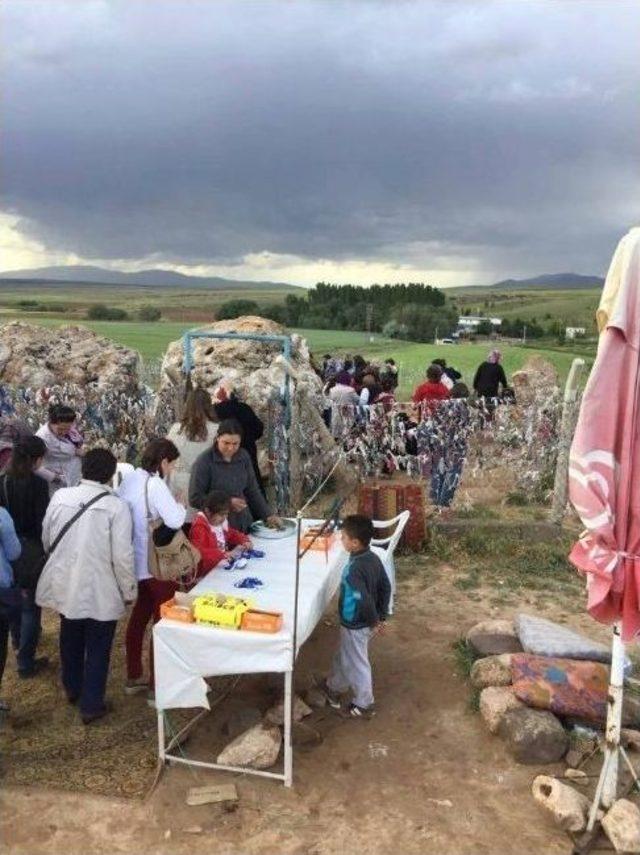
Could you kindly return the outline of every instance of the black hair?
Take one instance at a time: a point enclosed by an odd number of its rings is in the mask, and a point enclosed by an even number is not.
[[[437,358],[439,359],[434,359],[432,360],[432,364],[440,366],[443,369],[447,368],[446,367],[446,360],[441,358]]]
[[[74,409],[64,404],[53,404],[49,406],[48,413],[48,419],[49,423],[54,424],[73,423],[76,419],[76,413]]]
[[[229,418],[224,420],[219,424],[217,435],[218,438],[223,435],[237,435],[241,437],[243,436],[243,430],[240,424],[236,419]]]
[[[368,517],[360,514],[356,514],[345,517],[342,524],[342,530],[346,532],[349,537],[356,539],[367,549],[374,535],[374,528],[372,520]]]
[[[394,383],[392,379],[384,375],[381,380],[381,386],[383,391],[388,393],[393,392],[394,388]]]
[[[442,379],[443,371],[440,365],[432,364],[427,367],[426,375],[428,380],[435,383],[439,382]]]
[[[230,508],[231,496],[223,490],[213,490],[204,497],[203,508],[213,514],[228,511]]]
[[[343,364],[343,370],[345,371],[349,371],[353,366],[353,360],[349,359],[345,359],[344,363]]]
[[[387,358],[385,361],[386,364],[390,364],[395,366],[395,360],[392,358]]]
[[[10,460],[7,469],[7,475],[13,479],[26,478],[33,472],[33,466],[36,461],[45,456],[47,448],[45,443],[40,437],[34,436],[28,436],[17,440],[13,448]]]
[[[117,465],[116,457],[108,449],[96,448],[88,451],[82,459],[81,469],[83,478],[101,483],[106,484],[112,479],[116,471]]]
[[[159,473],[161,462],[166,459],[169,463],[175,460],[180,456],[177,448],[173,442],[165,438],[156,438],[147,443],[142,453],[141,460],[141,468],[151,474]]]
[[[468,386],[463,382],[457,381],[453,386],[450,391],[451,398],[455,399],[468,398],[470,394]]]

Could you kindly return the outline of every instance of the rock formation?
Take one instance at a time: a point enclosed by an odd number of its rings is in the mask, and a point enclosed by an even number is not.
[[[137,352],[108,340],[83,327],[69,326],[52,329],[16,321],[3,325],[0,332],[0,382],[15,387],[21,386],[35,388],[69,384],[119,392],[136,390],[139,384],[140,357]]]

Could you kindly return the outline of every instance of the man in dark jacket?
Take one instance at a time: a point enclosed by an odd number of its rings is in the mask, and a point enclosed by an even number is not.
[[[500,351],[492,349],[486,361],[479,366],[476,372],[473,383],[473,387],[479,397],[490,398],[497,398],[499,387],[501,386],[503,390],[507,388],[507,379],[503,368],[500,363],[501,357]]]
[[[270,525],[278,526],[280,522],[267,503],[259,487],[250,457],[241,446],[242,428],[235,420],[228,419],[220,423],[214,445],[198,457],[192,469],[189,488],[189,502],[192,507],[202,510],[205,497],[213,490],[222,490],[231,496],[231,510],[229,514],[229,526],[246,533],[254,520],[263,519]]]
[[[341,694],[350,689],[353,693],[348,713],[354,717],[369,717],[375,713],[371,667],[368,655],[369,640],[382,629],[387,616],[391,590],[390,584],[382,562],[369,548],[374,532],[372,521],[367,516],[353,515],[345,518],[342,529],[342,543],[350,557],[343,572],[339,599],[340,633],[340,646],[334,658],[332,669],[324,688],[329,704],[338,710],[341,706]]]

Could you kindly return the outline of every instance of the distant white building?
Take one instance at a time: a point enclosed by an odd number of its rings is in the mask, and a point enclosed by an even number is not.
[[[476,316],[460,316],[458,320],[458,327],[460,330],[473,331],[483,322],[489,322],[494,327],[500,327],[502,322],[502,318],[495,318]]]
[[[565,330],[565,337],[568,339],[574,339],[578,336],[582,336],[586,335],[586,328],[582,327],[567,327]]]

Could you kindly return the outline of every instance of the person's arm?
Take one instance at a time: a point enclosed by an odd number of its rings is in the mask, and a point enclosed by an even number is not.
[[[0,516],[0,542],[5,555],[8,561],[14,561],[20,556],[22,549],[20,541],[16,533],[13,521],[9,513],[5,510]]]
[[[207,456],[211,452],[206,452],[197,458],[191,472],[189,487],[189,504],[194,508],[201,510],[203,506],[204,499],[207,494],[212,488],[211,479],[211,472]]]
[[[422,399],[423,399],[422,386],[418,386],[415,390],[413,394],[412,399],[413,403],[417,404],[421,403]]]
[[[181,504],[176,501],[164,480],[153,475],[148,482],[149,490],[149,504],[152,517],[156,516],[160,518],[165,525],[176,530],[182,527],[186,518],[186,508]]]
[[[477,393],[478,389],[478,385],[481,373],[482,367],[482,365],[478,366],[478,367],[474,376],[473,383],[473,388]]]
[[[232,527],[230,527],[225,531],[227,543],[230,547],[243,546],[251,543],[251,539],[245,534]]]
[[[369,404],[370,395],[370,391],[367,387],[363,387],[360,393],[359,400],[360,405],[365,406]]]
[[[272,512],[263,495],[258,485],[256,477],[251,460],[248,454],[244,451],[245,459],[245,468],[247,479],[246,485],[244,491],[244,496],[255,520],[266,520],[272,516]]]
[[[42,543],[44,551],[48,553],[51,544],[53,540],[52,535],[52,525],[53,511],[57,503],[56,496],[54,496],[48,506],[42,525]]]
[[[503,366],[499,364],[498,367],[498,381],[504,390],[508,386],[506,375]]]
[[[376,600],[376,606],[379,620],[384,622],[387,618],[391,593],[391,586],[387,574],[380,560],[379,576]]]
[[[124,602],[129,603],[135,601],[137,594],[137,581],[134,566],[134,558],[132,528],[132,519],[129,507],[124,500],[118,499],[118,508],[111,522],[110,534],[111,538],[111,561],[118,588]]]
[[[191,527],[189,539],[195,548],[200,552],[201,558],[201,569],[203,573],[207,572],[213,568],[220,562],[226,558],[225,553],[218,545],[217,540],[201,517],[196,517]]]

